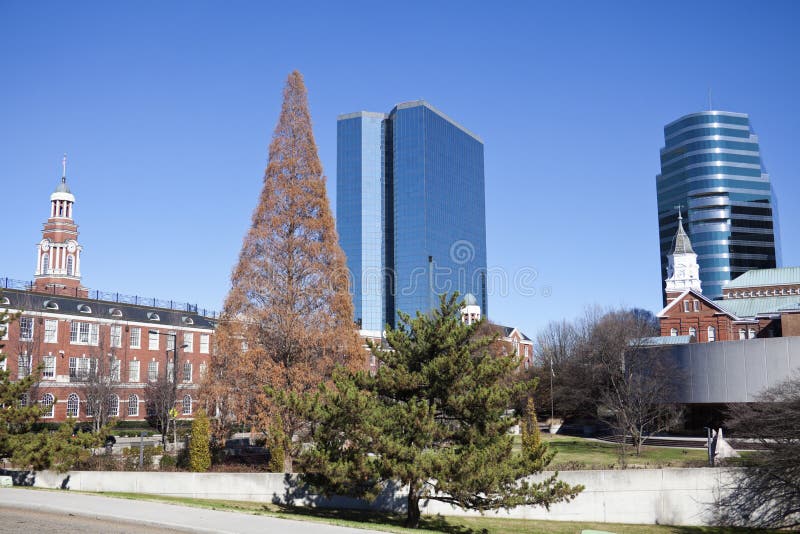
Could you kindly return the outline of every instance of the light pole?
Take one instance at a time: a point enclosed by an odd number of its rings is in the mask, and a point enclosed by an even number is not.
[[[179,349],[186,348],[189,344],[178,345],[177,339],[178,335],[177,332],[159,332],[161,331],[150,329],[149,334],[165,336],[172,339],[173,349],[167,348],[165,352],[166,360],[165,378],[169,380],[168,370],[169,356],[169,352],[173,351],[173,361],[172,392],[169,412],[175,409],[175,404],[177,400],[177,385],[178,365],[179,361],[178,354]],[[167,427],[165,430],[165,436],[168,431],[169,419],[169,415],[167,415]],[[175,427],[175,422],[173,419],[173,427]]]

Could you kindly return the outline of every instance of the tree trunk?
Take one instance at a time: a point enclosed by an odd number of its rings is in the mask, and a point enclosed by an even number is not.
[[[407,507],[408,511],[407,513],[406,528],[418,528],[420,519],[419,496],[415,484],[411,483],[409,486],[409,490],[407,502]]]

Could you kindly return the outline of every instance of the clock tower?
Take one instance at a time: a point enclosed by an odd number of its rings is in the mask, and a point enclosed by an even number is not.
[[[87,289],[81,286],[81,256],[82,248],[78,241],[78,228],[73,219],[73,207],[75,199],[66,182],[66,153],[62,161],[62,178],[50,197],[50,214],[43,227],[42,239],[37,245],[37,261],[35,273],[34,290],[53,294],[86,297],[88,293]]]
[[[668,256],[667,276],[665,290],[668,304],[683,292],[690,289],[698,293],[702,293],[701,282],[699,275],[699,266],[697,262],[697,255],[693,250],[689,236],[685,232],[682,222],[682,214],[678,206],[678,229],[672,250]]]

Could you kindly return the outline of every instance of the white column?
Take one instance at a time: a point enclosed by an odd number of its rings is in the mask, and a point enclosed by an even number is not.
[[[74,274],[76,277],[80,277],[80,254],[81,250],[79,246],[76,250],[75,257]]]
[[[37,264],[35,272],[36,275],[43,274],[42,272],[41,274],[41,264],[42,254],[41,245],[37,245]]]

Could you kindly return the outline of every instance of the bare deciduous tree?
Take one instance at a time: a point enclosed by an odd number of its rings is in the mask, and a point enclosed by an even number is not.
[[[540,404],[549,400],[550,357],[552,358],[554,404],[560,415],[591,418],[600,416],[608,422],[621,437],[621,445],[624,458],[625,436],[630,436],[638,455],[648,436],[668,429],[679,420],[680,411],[674,401],[681,374],[676,364],[661,349],[642,346],[642,339],[658,335],[658,323],[651,313],[638,309],[603,312],[599,307],[589,308],[582,318],[573,323],[566,322],[552,323],[536,338],[540,366],[534,371],[542,380]]]
[[[120,403],[119,395],[120,387],[120,362],[117,358],[118,349],[113,346],[104,328],[98,328],[96,343],[93,339],[87,349],[87,361],[85,365],[79,365],[74,376],[69,378],[78,384],[85,400],[86,412],[92,419],[92,426],[95,433],[100,432],[112,419],[119,417]]]
[[[724,486],[716,508],[718,522],[724,525],[792,529],[800,529],[800,371],[787,380],[763,392],[754,403],[738,404],[729,406],[728,428],[733,436],[757,438],[765,452],[744,457],[742,461],[742,469],[733,472],[729,483]]]

